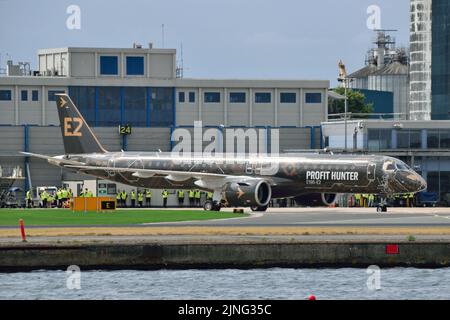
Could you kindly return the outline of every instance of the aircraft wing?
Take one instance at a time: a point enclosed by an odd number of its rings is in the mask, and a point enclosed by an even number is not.
[[[174,181],[184,181],[193,178],[199,180],[206,178],[225,178],[229,176],[221,174],[199,172],[166,170],[152,169],[126,168],[111,167],[91,166],[79,165],[73,165],[69,164],[64,166],[68,168],[72,168],[80,170],[101,170],[113,172],[125,172],[132,173],[133,176],[140,178],[149,178],[155,175],[161,175],[166,177],[164,178]]]

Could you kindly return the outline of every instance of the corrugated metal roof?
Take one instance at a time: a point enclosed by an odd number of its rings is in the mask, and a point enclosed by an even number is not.
[[[386,65],[382,68],[372,73],[371,75],[377,76],[382,75],[405,75],[409,74],[409,69],[408,65],[405,65],[399,62],[396,61],[392,63],[387,65]]]
[[[350,78],[363,78],[367,77],[377,71],[377,67],[375,65],[371,64],[353,73],[348,76]]]

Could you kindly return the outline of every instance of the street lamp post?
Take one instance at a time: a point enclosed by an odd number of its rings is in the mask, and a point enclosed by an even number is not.
[[[347,122],[348,104],[347,85],[347,78],[344,78],[344,89],[345,101],[344,118],[345,134],[344,132],[345,138],[344,151],[347,152]]]
[[[347,152],[348,147],[347,140],[347,125],[348,105],[348,94],[347,90],[349,85],[349,82],[352,81],[352,78],[349,78],[347,75],[346,69],[344,64],[343,63],[341,59],[338,64],[339,70],[339,74],[338,81],[343,83],[344,87],[345,102],[344,119],[344,127],[345,127],[344,131],[345,137],[344,148],[344,152]]]

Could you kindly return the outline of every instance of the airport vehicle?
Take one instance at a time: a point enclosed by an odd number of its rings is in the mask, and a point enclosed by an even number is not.
[[[1,191],[0,192],[0,207],[3,208],[18,208],[23,206],[23,201],[21,200],[23,197],[23,191],[21,188],[17,187],[11,187],[11,188]]]
[[[418,194],[417,205],[419,206],[428,207],[426,206],[434,207],[438,204],[439,198],[438,194],[434,192],[421,192]]]
[[[57,94],[57,105],[62,131],[65,154],[54,157],[23,152],[25,155],[45,159],[51,164],[98,177],[142,188],[190,189],[195,188],[213,192],[213,200],[205,202],[204,209],[218,211],[222,206],[241,207],[250,207],[254,211],[265,211],[271,199],[286,198],[294,198],[306,195],[310,198],[318,198],[325,206],[334,203],[337,193],[375,193],[383,196],[400,193],[418,192],[426,188],[426,182],[419,175],[400,160],[384,156],[359,155],[308,154],[296,156],[283,155],[274,157],[270,156],[202,157],[181,157],[177,154],[157,152],[109,152],[104,149],[70,98],[67,94]]]

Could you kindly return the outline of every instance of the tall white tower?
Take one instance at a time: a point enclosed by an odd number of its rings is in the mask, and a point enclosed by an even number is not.
[[[432,0],[411,0],[411,13],[410,36],[410,91],[409,114],[411,120],[431,120],[432,84],[431,64],[432,60]]]

